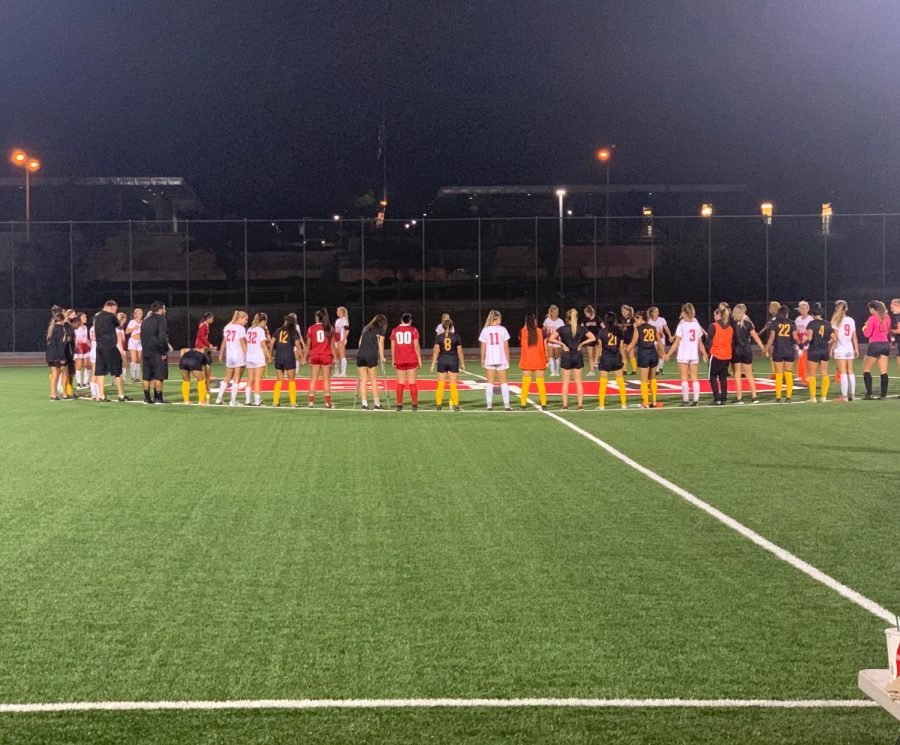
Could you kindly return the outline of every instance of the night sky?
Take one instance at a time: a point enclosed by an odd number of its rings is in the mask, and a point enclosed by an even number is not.
[[[747,183],[788,209],[814,212],[830,198],[840,210],[900,211],[900,3],[895,0],[604,0],[559,2],[509,1],[340,1],[0,0],[0,145],[29,147],[42,157],[47,175],[183,175],[196,187],[209,216],[290,217],[325,215],[348,208],[357,194],[381,187],[376,152],[382,102],[386,102],[390,191],[397,213],[421,211],[442,184],[587,183],[602,181],[592,150],[600,144],[617,143],[614,182]]]

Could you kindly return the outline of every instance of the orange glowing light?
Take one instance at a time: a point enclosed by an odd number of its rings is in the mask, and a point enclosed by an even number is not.
[[[24,165],[28,158],[27,153],[22,150],[14,150],[10,156],[10,161],[16,165]]]
[[[40,160],[33,158],[28,160],[26,168],[31,172],[35,172],[39,170],[41,166]]]
[[[597,151],[597,159],[601,162],[608,162],[611,157],[611,153],[610,149],[606,148],[602,148]]]

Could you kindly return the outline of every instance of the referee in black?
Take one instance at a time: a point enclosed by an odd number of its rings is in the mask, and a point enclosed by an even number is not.
[[[97,394],[100,401],[109,401],[105,393],[105,375],[112,375],[116,383],[118,394],[118,400],[122,402],[130,400],[124,393],[122,381],[122,350],[120,349],[117,331],[119,324],[116,314],[118,307],[116,300],[108,300],[103,307],[94,317],[93,327],[96,344],[96,358],[94,375],[97,379]]]
[[[151,304],[150,313],[142,322],[141,331],[141,339],[143,350],[143,358],[142,373],[145,404],[162,404],[167,403],[163,397],[163,383],[168,377],[168,366],[167,355],[172,349],[169,343],[166,313],[166,306],[161,301],[156,301]],[[153,399],[150,394],[151,383],[154,390]]]

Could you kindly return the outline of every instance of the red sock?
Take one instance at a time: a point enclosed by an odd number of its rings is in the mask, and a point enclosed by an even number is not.
[[[418,402],[418,389],[416,383],[412,383],[409,388],[410,390],[410,395],[412,402],[412,406],[417,406]]]
[[[396,388],[397,404],[402,406],[405,387],[405,384],[398,383]]]
[[[310,402],[314,402],[314,393],[312,392],[311,391],[308,395],[308,401]]]
[[[325,401],[326,405],[330,405],[331,403],[331,395],[329,394],[325,394]]]

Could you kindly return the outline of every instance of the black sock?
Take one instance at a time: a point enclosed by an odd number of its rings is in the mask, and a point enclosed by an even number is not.
[[[867,395],[871,396],[872,394],[873,382],[871,373],[867,372],[863,372],[863,377]]]
[[[162,391],[160,390],[155,390],[154,395],[154,399],[157,400],[162,400]]]
[[[880,375],[881,397],[887,397],[889,376],[885,373]]]
[[[150,392],[149,389],[145,389],[144,392],[144,398],[147,402],[151,400],[150,396]]]

